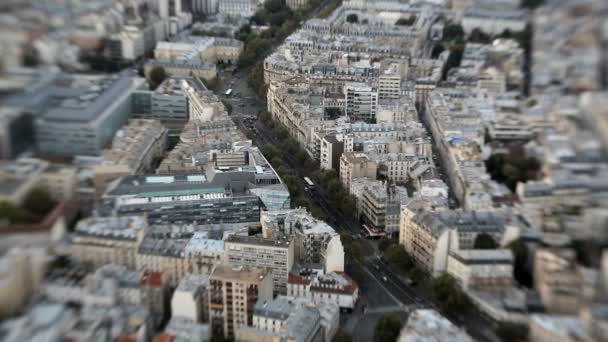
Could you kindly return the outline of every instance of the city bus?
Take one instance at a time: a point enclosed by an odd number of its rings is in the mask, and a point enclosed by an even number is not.
[[[306,187],[310,189],[312,189],[316,186],[315,185],[308,177],[303,177],[305,184],[306,182]]]
[[[225,96],[230,96],[230,95],[232,92],[232,88],[228,89],[225,93]]]

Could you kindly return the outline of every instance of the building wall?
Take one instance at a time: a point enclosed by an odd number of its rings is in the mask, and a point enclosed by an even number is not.
[[[108,239],[76,235],[72,237],[72,243],[70,247],[70,254],[73,260],[79,262],[90,263],[96,268],[100,267],[106,264],[116,264],[124,266],[130,270],[136,270],[136,258],[137,240],[132,240]]]
[[[511,285],[513,276],[513,269],[512,264],[498,263],[494,263],[474,264],[468,265],[449,255],[448,257],[447,272],[454,277],[464,290],[470,287],[490,287],[488,288],[501,287]]]
[[[171,302],[171,311],[172,317],[176,317],[185,318],[191,320],[195,322],[202,322],[202,315],[201,300],[199,297],[195,297],[192,292],[186,291],[180,291],[176,290],[173,295]],[[200,296],[206,296],[206,293],[201,293]]]
[[[161,250],[158,254],[146,254],[139,252],[136,255],[136,269],[141,271],[146,270],[156,272],[162,272],[166,281],[168,287],[176,287],[186,274],[188,274],[188,269],[184,258],[179,256],[165,255],[160,254]]]
[[[273,288],[275,294],[287,294],[286,286],[289,273],[294,261],[294,250],[293,243],[289,242],[285,247],[275,247],[264,245],[257,245],[248,243],[244,243],[225,241],[225,261],[231,265],[238,266],[267,267],[272,268]]]
[[[330,272],[344,272],[344,249],[339,234],[332,237],[327,245],[325,253],[325,271],[329,273]]]
[[[212,330],[214,335],[218,335],[223,334],[225,338],[234,338],[236,328],[240,325],[251,325],[253,320],[253,307],[258,300],[268,300],[272,299],[273,284],[272,283],[272,277],[268,275],[263,276],[254,282],[250,282],[244,279],[215,277],[212,273],[210,277],[209,298],[209,317]]]

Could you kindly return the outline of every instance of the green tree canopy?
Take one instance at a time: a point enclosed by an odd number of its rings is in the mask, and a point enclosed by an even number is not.
[[[39,218],[43,218],[56,206],[56,202],[52,198],[48,192],[46,188],[40,187],[36,187],[29,192],[26,196],[23,201],[23,208]]]
[[[466,294],[462,291],[453,277],[447,274],[442,275],[433,279],[432,284],[433,295],[442,308],[443,309],[450,312],[466,310],[469,308],[469,300]]]
[[[445,80],[447,77],[448,71],[453,68],[459,67],[461,62],[463,53],[465,48],[465,43],[461,41],[457,41],[450,45],[449,49],[450,53],[446,62],[444,66],[442,77]]]
[[[431,58],[436,59],[437,59],[442,52],[445,51],[445,48],[443,44],[438,43],[434,45],[434,46],[431,53]]]
[[[496,334],[502,342],[514,342],[525,341],[527,340],[528,332],[526,327],[506,322],[499,322],[495,330]]]
[[[355,14],[349,14],[348,16],[347,14],[346,21],[349,23],[357,23],[358,21],[358,16]]]
[[[413,267],[414,263],[412,259],[401,245],[397,244],[392,244],[386,248],[384,254],[387,260],[399,267],[401,269],[406,271]]]
[[[31,213],[24,209],[16,206],[3,200],[0,204],[0,225],[4,225],[5,223],[12,224],[19,224],[30,223],[35,221]]]
[[[525,243],[521,240],[516,240],[507,245],[511,250],[513,254],[514,260],[514,267],[513,269],[514,277],[518,282],[519,284],[527,287],[531,287],[533,283],[533,279],[532,274],[528,266],[528,262],[529,254],[528,249]]]
[[[154,66],[150,71],[149,76],[151,84],[151,87],[154,89],[160,85],[165,79],[167,75],[164,68],[159,66]]]
[[[395,25],[404,26],[410,26],[414,24],[416,20],[416,16],[412,14],[409,18],[399,18],[395,23]]]
[[[396,341],[399,335],[401,328],[401,321],[399,316],[394,314],[387,314],[380,317],[376,322],[374,328],[374,335],[373,342],[391,342]]]
[[[447,41],[462,40],[464,37],[464,30],[460,24],[455,23],[452,23],[445,25],[443,33],[443,39]]]
[[[341,116],[342,115],[342,111],[338,108],[332,107],[327,107],[329,108],[325,108],[324,115],[325,113],[325,118],[330,120],[334,120]]]
[[[495,249],[499,246],[498,245],[492,236],[486,233],[481,233],[476,236],[474,243],[474,248],[477,249]]]
[[[474,28],[476,29],[473,29],[468,38],[468,41],[475,43],[488,44],[492,41],[492,37],[484,32],[480,29],[478,28]]]

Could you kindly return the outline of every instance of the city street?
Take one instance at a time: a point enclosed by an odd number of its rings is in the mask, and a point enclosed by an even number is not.
[[[369,341],[373,336],[373,326],[376,319],[385,313],[397,313],[405,320],[409,311],[421,308],[437,308],[429,298],[429,291],[421,291],[406,284],[404,279],[399,276],[397,272],[380,260],[376,242],[359,237],[361,228],[359,224],[353,224],[348,220],[344,218],[343,214],[329,203],[325,190],[317,186],[311,191],[305,191],[306,198],[312,203],[323,211],[327,218],[326,222],[339,233],[348,232],[360,242],[362,255],[364,259],[363,270],[363,278],[359,280],[360,301],[358,306],[353,313],[343,314],[341,319],[346,331],[352,335],[355,341]],[[216,93],[221,99],[231,104],[233,108],[232,115],[236,122],[241,116],[251,116],[255,117],[260,109],[264,109],[265,104],[247,84],[247,75],[250,68],[238,69],[234,74],[230,71],[220,71]],[[496,341],[492,322],[479,315],[469,315],[465,317],[448,317],[455,323],[465,328],[470,335],[477,339],[487,341]],[[256,122],[254,143],[260,147],[268,143],[276,146],[280,149],[281,144],[270,129],[260,122]],[[285,156],[284,161],[295,173],[303,183],[303,177],[311,177],[307,170],[300,165],[293,156]],[[232,94],[228,97],[224,94],[228,89],[232,89]],[[347,274],[351,266],[347,265]]]

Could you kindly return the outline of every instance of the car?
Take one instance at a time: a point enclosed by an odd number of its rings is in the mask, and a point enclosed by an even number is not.
[[[386,276],[383,276],[382,279],[384,282],[387,282],[388,280]]]
[[[375,264],[377,265],[374,265],[374,267],[377,271],[378,270],[380,269],[379,265]]]

